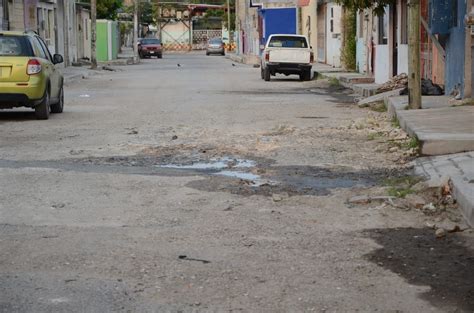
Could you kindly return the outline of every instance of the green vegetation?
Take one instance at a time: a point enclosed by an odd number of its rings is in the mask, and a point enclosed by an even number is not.
[[[374,103],[370,105],[369,104],[369,109],[376,112],[385,112],[387,111],[387,107],[386,107],[384,102],[383,101],[379,101]]]
[[[420,143],[417,137],[416,136],[412,136],[409,141],[405,142],[401,147],[407,149],[419,149],[420,145]]]
[[[118,11],[123,7],[123,1],[121,0],[97,0],[97,18],[100,19],[106,19],[115,20],[117,16]]]
[[[341,58],[344,65],[346,69],[351,70],[356,70],[356,51],[357,47],[356,36],[357,25],[356,20],[356,10],[352,9],[346,9],[343,16],[344,34],[344,41]]]
[[[395,117],[393,117],[391,122],[392,126],[392,127],[399,128],[400,128],[400,124],[398,119]]]
[[[393,197],[404,198],[410,194],[415,193],[413,186],[423,180],[419,177],[415,176],[403,176],[397,177],[387,179],[383,182],[385,186],[389,187],[388,191],[388,195]]]
[[[375,14],[380,15],[383,13],[386,6],[391,4],[395,4],[397,0],[335,0],[335,2],[342,5],[347,8],[352,9],[356,11],[360,10],[373,8]]]
[[[367,139],[370,140],[374,140],[380,138],[384,136],[384,133],[382,132],[375,132],[377,133],[372,133],[367,136]]]
[[[329,80],[329,84],[332,86],[336,87],[341,85],[338,79],[334,77],[331,77],[327,80]]]

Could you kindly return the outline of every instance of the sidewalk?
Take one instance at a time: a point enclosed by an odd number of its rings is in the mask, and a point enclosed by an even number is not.
[[[363,97],[368,97],[374,95],[376,91],[381,85],[374,83],[374,78],[361,73],[353,72],[349,72],[344,69],[321,63],[313,63],[313,73],[336,79],[345,87],[353,90],[358,94]]]
[[[446,177],[450,178],[453,187],[454,197],[457,201],[463,215],[470,226],[474,228],[474,151],[465,153],[433,157],[426,157],[415,160],[415,172],[417,175],[421,175],[435,182],[440,182]]]
[[[373,96],[368,99],[360,101],[358,105],[363,106],[373,102],[384,101],[388,111],[389,118],[396,118],[403,129],[411,136],[418,139],[420,147],[420,153],[429,157],[418,158],[414,163],[416,174],[424,176],[432,181],[441,183],[441,179],[445,177],[449,178],[452,184],[454,196],[467,222],[474,228],[474,106],[454,106],[450,101],[450,97],[444,96],[422,96],[422,110],[407,110],[409,102],[407,96],[399,96],[400,90],[389,91],[383,94],[375,95],[375,91],[380,85],[375,84],[367,77],[362,74],[345,72],[340,69],[323,64],[315,64],[313,70],[327,77],[334,77],[344,86],[353,90],[365,97]]]
[[[238,54],[231,52],[227,52],[226,55],[226,57],[235,62],[251,65],[258,64],[260,64],[260,60],[259,57],[252,55],[244,55]]]
[[[470,151],[474,151],[474,106],[452,106],[449,101],[449,97],[441,96],[424,96],[422,99],[422,110],[406,110],[408,103],[408,96],[396,96],[385,99],[390,117],[396,117],[400,125],[409,135],[417,138],[420,145],[420,151],[422,155],[437,155],[450,154]]]
[[[82,67],[70,66],[62,69],[61,71],[63,75],[64,79],[64,83],[65,85],[69,85],[77,81],[77,80],[84,79],[91,76],[96,75],[101,71],[97,70],[92,70],[88,67]]]

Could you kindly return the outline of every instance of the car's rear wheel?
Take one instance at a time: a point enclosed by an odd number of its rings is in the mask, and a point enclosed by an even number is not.
[[[270,70],[267,66],[264,70],[264,80],[266,81],[270,81],[270,74],[271,76]]]
[[[206,52],[206,56],[209,56],[211,54],[208,52]]]
[[[50,110],[50,98],[49,91],[50,90],[46,89],[45,94],[41,103],[36,106],[35,107],[35,115],[37,119],[45,120],[49,118]]]
[[[59,94],[58,102],[54,104],[51,105],[51,113],[61,113],[63,112],[64,104],[64,98],[63,87],[61,87]]]
[[[164,56],[162,54],[158,54],[157,58],[158,57],[160,59]]]

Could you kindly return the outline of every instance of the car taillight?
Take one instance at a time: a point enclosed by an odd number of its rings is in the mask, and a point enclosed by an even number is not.
[[[312,51],[310,54],[310,63],[314,63],[314,54]]]
[[[42,71],[42,67],[40,62],[36,59],[31,59],[28,61],[27,68],[27,74],[30,75],[34,75],[39,73]]]
[[[270,60],[270,54],[271,53],[267,52],[265,54],[265,60],[268,61]]]

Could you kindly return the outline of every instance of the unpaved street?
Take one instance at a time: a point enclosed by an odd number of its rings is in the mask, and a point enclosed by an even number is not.
[[[65,113],[37,122],[32,111],[0,111],[0,312],[411,312],[474,312],[474,247],[472,231],[453,233],[440,240],[425,226],[426,216],[418,210],[402,210],[378,201],[364,205],[347,203],[348,198],[360,195],[386,195],[386,178],[407,175],[404,151],[391,149],[386,140],[374,139],[378,129],[391,126],[381,113],[358,108],[347,90],[328,80],[301,82],[294,77],[279,76],[268,83],[260,79],[260,70],[219,57],[207,57],[202,53],[166,54],[162,60],[153,59],[75,82],[66,88]]]

